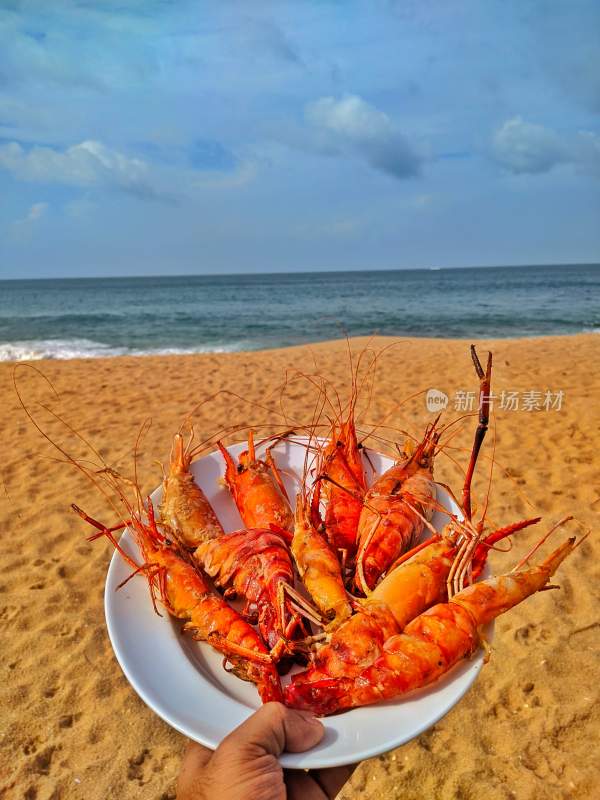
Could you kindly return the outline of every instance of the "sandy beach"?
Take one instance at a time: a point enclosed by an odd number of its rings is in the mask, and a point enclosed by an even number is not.
[[[546,528],[569,513],[578,518],[566,530],[578,534],[591,527],[593,536],[563,565],[557,579],[562,589],[536,595],[498,621],[491,660],[466,698],[432,729],[404,747],[360,765],[339,797],[352,798],[531,800],[596,797],[600,768],[590,755],[598,736],[600,550],[597,519],[600,508],[599,335],[476,342],[481,353],[490,348],[494,354],[493,390],[497,397],[491,431],[475,484],[475,497],[480,508],[487,485],[494,430],[496,460],[488,513],[489,524],[504,524],[539,512],[542,524],[522,534],[509,555],[492,554],[492,570],[508,570]],[[27,419],[13,388],[13,363],[0,364],[1,441],[0,482],[0,618],[2,626],[0,761],[0,798],[35,800],[175,798],[174,783],[185,741],[142,704],[121,673],[106,634],[103,607],[104,578],[112,550],[108,542],[87,543],[85,526],[68,508],[73,501],[101,519],[113,517],[98,494],[71,466],[52,460],[59,456]],[[199,440],[235,421],[281,429],[281,423],[267,408],[277,408],[286,368],[320,372],[346,392],[350,380],[345,341],[261,352],[34,362],[56,391],[37,372],[19,367],[16,374],[23,397],[50,436],[83,458],[85,448],[38,404],[46,404],[93,443],[107,462],[118,468],[130,467],[132,448],[143,420],[152,418],[152,427],[141,445],[139,466],[144,490],[161,482],[156,460],[166,461],[173,433],[193,406],[224,388],[245,396],[247,403],[223,393],[198,408],[192,419]],[[377,421],[389,414],[389,426],[418,435],[432,418],[422,391],[435,387],[450,396],[447,419],[460,415],[453,407],[460,392],[478,389],[466,341],[403,338],[381,355],[368,421]],[[459,490],[475,425],[470,419],[436,465],[435,477]],[[284,404],[290,419],[309,420],[315,395],[296,383],[287,387]],[[518,393],[520,408],[499,408],[502,391]],[[381,338],[369,342],[377,350],[394,341]],[[355,339],[351,349],[361,351],[367,340]],[[542,405],[548,389],[552,408]]]

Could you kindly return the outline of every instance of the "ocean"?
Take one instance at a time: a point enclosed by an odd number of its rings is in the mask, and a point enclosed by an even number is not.
[[[221,352],[270,348],[357,335],[373,335],[464,338],[468,339],[551,335],[600,330],[600,265],[548,266],[241,275],[0,281],[0,361],[150,354]]]

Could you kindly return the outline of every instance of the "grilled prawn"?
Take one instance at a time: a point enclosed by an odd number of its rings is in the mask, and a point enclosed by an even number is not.
[[[163,481],[163,497],[160,506],[160,521],[170,528],[182,544],[189,548],[195,548],[202,542],[223,534],[223,529],[213,509],[201,488],[197,485],[190,470],[191,458],[191,440],[185,447],[182,435],[178,432],[174,438],[171,453],[169,470]]]
[[[344,585],[341,566],[336,554],[329,543],[315,525],[307,496],[300,492],[296,502],[294,535],[292,540],[291,549],[301,578],[310,596],[322,615],[326,629],[333,630],[352,614],[350,601]]]
[[[324,524],[327,537],[334,549],[340,552],[344,561],[353,562],[357,546],[357,535],[360,516],[363,508],[363,500],[366,489],[366,481],[354,423],[354,405],[351,404],[346,420],[333,425],[327,444],[324,448],[320,459],[318,485],[320,492],[327,501]]]
[[[256,621],[262,637],[275,658],[294,649],[292,645],[288,646],[295,633],[304,629],[299,614],[308,610],[306,601],[295,591],[292,561],[287,545],[279,534],[267,529],[249,529],[225,535],[201,544],[194,554],[195,558],[215,581],[216,585],[226,589],[225,597],[240,596],[246,601],[243,616],[250,621]]]
[[[358,526],[358,546],[355,580],[358,589],[367,594],[374,588],[377,582],[401,554],[407,551],[417,542],[433,513],[436,496],[436,490],[433,478],[433,459],[438,437],[434,426],[430,426],[412,454],[403,457],[377,479],[366,494]]]
[[[267,448],[264,460],[257,458],[252,430],[248,435],[248,449],[239,455],[237,464],[221,442],[217,444],[225,460],[226,468],[224,479],[231,493],[246,528],[269,528],[274,530],[291,532],[293,528],[293,515],[284,485],[271,454],[271,449]]]

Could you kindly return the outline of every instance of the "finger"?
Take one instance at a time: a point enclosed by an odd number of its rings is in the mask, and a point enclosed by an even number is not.
[[[189,741],[182,762],[177,784],[177,797],[183,799],[189,796],[193,797],[196,786],[204,768],[213,754],[211,750],[195,742]]]
[[[289,752],[302,752],[316,745],[324,736],[324,727],[313,715],[288,708],[281,703],[271,702],[264,705],[225,739],[220,747],[225,748],[233,747],[237,750],[249,747],[278,757],[285,749]]]
[[[313,780],[308,773],[300,770],[287,770],[285,773],[285,780],[288,800],[328,800],[328,797],[318,784]]]
[[[311,771],[309,774],[321,787],[328,798],[335,798],[341,789],[351,776],[357,765],[349,765],[340,767]]]

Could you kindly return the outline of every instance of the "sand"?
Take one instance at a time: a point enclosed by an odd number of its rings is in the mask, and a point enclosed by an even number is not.
[[[497,410],[495,416],[497,462],[488,515],[490,523],[502,524],[539,511],[545,527],[572,512],[584,527],[597,530],[563,567],[558,578],[562,590],[541,593],[498,621],[492,659],[467,697],[434,728],[402,748],[360,765],[340,796],[344,798],[520,798],[592,798],[600,782],[600,768],[591,756],[598,733],[599,544],[596,512],[600,509],[599,457],[600,337],[591,335],[477,343],[495,352],[494,391],[564,391],[562,410]],[[104,579],[111,552],[108,542],[86,543],[86,527],[68,509],[72,501],[104,519],[111,516],[92,487],[70,467],[49,459],[57,455],[25,417],[12,386],[13,364],[0,364],[0,401],[2,405],[0,616],[2,625],[0,798],[172,799],[184,739],[146,708],[126,682],[111,651],[103,616]],[[317,368],[343,388],[349,383],[344,341],[283,350],[254,353],[36,362],[57,390],[58,400],[36,372],[20,368],[17,373],[23,395],[31,406],[44,401],[96,444],[106,461],[121,467],[129,464],[131,448],[143,420],[152,417],[152,428],[141,448],[140,470],[146,490],[160,482],[154,459],[166,459],[172,434],[192,404],[226,387],[256,402],[272,403],[286,367]],[[369,419],[375,420],[390,411],[390,425],[417,433],[432,419],[421,394],[394,411],[394,403],[430,386],[449,393],[476,388],[466,341],[404,340],[382,355]],[[221,394],[194,414],[196,433],[201,438],[236,419],[252,423],[274,417]],[[438,479],[460,488],[460,471],[452,459],[465,465],[475,424],[472,420],[435,467]],[[314,395],[296,384],[287,390],[287,409],[295,419],[308,419]],[[536,540],[536,530],[524,533],[510,555],[493,554],[492,567],[499,571],[510,566]],[[47,432],[81,454],[71,437],[37,407]],[[490,461],[483,459],[474,495],[481,508]],[[380,348],[392,340],[378,339],[371,344]],[[354,340],[353,349],[364,347],[364,340]],[[484,454],[491,454],[491,435]]]

